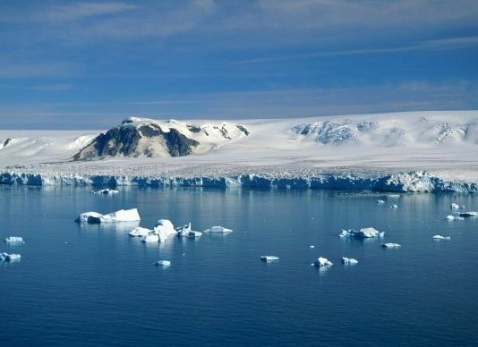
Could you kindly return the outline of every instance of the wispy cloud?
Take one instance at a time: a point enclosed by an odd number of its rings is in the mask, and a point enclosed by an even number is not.
[[[42,85],[37,85],[29,87],[27,88],[30,90],[36,91],[49,92],[66,91],[74,89],[74,86],[71,84],[44,84]]]
[[[393,47],[346,50],[333,51],[315,52],[300,54],[271,57],[267,57],[240,61],[233,63],[233,65],[241,65],[248,64],[265,63],[277,61],[300,60],[331,57],[342,56],[364,55],[371,54],[381,54],[396,53],[425,50],[440,50],[461,49],[478,46],[478,36],[471,36],[469,37],[462,37],[441,39],[422,41],[415,44]]]

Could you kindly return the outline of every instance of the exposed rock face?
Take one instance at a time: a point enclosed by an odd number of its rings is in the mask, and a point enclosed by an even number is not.
[[[104,134],[102,133],[93,140],[93,141],[74,156],[73,160],[88,160],[111,156],[124,156],[137,157],[143,155],[149,157],[160,155],[161,148],[171,156],[185,156],[192,153],[192,148],[200,143],[188,138],[175,129],[169,129],[165,131],[158,125],[153,123],[136,127],[125,122],[119,126],[111,129]]]
[[[163,122],[142,118],[131,117],[125,120],[118,126],[100,134],[93,141],[83,148],[72,158],[76,160],[91,160],[109,157],[133,157],[144,156],[148,157],[185,156],[198,152],[212,150],[220,145],[230,142],[249,135],[249,131],[245,127],[229,123],[194,125],[172,120]]]

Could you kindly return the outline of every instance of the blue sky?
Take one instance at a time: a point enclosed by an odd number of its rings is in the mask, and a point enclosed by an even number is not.
[[[133,115],[161,119],[195,119],[274,118],[421,110],[478,109],[478,0],[351,1],[343,0],[210,0],[70,1],[0,0],[0,128],[59,128],[63,129],[108,128],[117,124],[124,118]]]

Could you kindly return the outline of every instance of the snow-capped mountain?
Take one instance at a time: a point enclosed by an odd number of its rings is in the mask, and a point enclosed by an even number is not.
[[[116,127],[102,133],[98,131],[0,131],[0,183],[15,184],[114,184],[176,185],[225,186],[229,184],[290,187],[328,187],[348,189],[399,189],[415,191],[478,191],[478,111],[447,111],[443,112],[419,112],[317,117],[312,118],[221,121],[159,121],[141,118],[129,118]],[[398,180],[388,178],[396,174],[400,175]]]
[[[74,160],[88,160],[119,156],[128,157],[174,157],[200,153],[216,148],[250,134],[248,130],[242,126],[226,122],[199,125],[172,120],[161,122],[144,118],[130,117],[117,126],[99,135],[90,143],[74,155]]]

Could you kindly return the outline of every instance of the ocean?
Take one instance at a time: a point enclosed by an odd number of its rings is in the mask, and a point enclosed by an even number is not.
[[[10,236],[22,236],[26,243],[15,245],[0,242],[0,252],[22,254],[21,262],[0,262],[0,310],[1,314],[0,341],[5,346],[391,346],[470,346],[478,344],[478,304],[476,298],[478,283],[478,219],[447,221],[451,202],[466,206],[466,210],[478,210],[478,195],[407,194],[396,196],[384,194],[310,190],[197,189],[175,188],[162,189],[125,187],[116,195],[97,195],[89,187],[17,187],[1,186],[0,191],[0,240]],[[173,238],[162,244],[145,244],[127,234],[135,225],[152,228],[158,219],[170,219],[176,227],[191,222],[193,230],[202,231],[216,224],[234,229],[226,235],[203,234],[199,239]],[[90,211],[104,213],[138,207],[142,222],[86,225],[73,222],[80,213]],[[358,229],[371,226],[386,233],[384,239],[358,240],[338,237],[342,229]],[[320,269],[310,265],[320,256],[328,258],[335,265]],[[360,262],[352,267],[340,263],[343,256],[356,258]],[[266,263],[259,259],[263,255],[279,256],[279,262]],[[382,249],[381,242],[395,242],[402,245],[397,249]],[[162,259],[171,260],[171,267],[156,267],[153,263]],[[434,241],[432,235],[451,236],[450,240]]]

